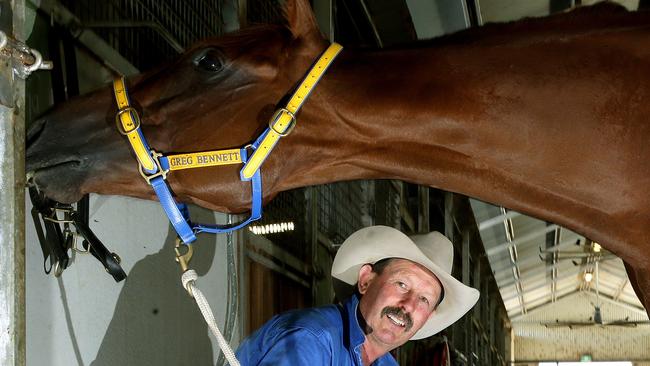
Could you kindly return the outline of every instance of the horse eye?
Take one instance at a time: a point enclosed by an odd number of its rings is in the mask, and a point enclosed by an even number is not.
[[[224,65],[223,58],[221,54],[218,50],[214,49],[207,49],[202,52],[195,58],[194,63],[196,67],[204,71],[213,72],[217,72],[223,69]]]

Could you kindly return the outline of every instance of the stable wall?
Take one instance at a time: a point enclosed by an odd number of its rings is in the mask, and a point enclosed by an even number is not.
[[[73,261],[60,278],[45,274],[42,254],[30,214],[31,205],[26,198],[26,330],[27,366],[114,365],[216,365],[220,349],[208,329],[196,305],[181,286],[181,269],[174,259],[175,234],[158,202],[121,197],[90,195],[90,226],[105,246],[121,257],[121,265],[129,277],[118,284],[105,271],[100,262],[89,254],[74,254]],[[199,275],[198,285],[210,302],[219,326],[223,332],[227,302],[226,236],[202,235],[194,245],[195,253],[190,265]],[[81,94],[105,84],[110,80],[110,72],[87,53],[76,50],[80,89]],[[28,115],[39,115],[53,103],[49,72],[38,72],[30,77],[28,87],[29,101]],[[49,20],[34,16],[36,26],[29,43],[48,57],[47,33]],[[192,219],[206,223],[225,223],[226,215],[192,207]],[[236,348],[239,339],[241,318],[237,318],[232,339]],[[136,168],[136,160],[123,162]],[[235,235],[234,246],[239,246]]]
[[[158,203],[122,197],[91,195],[90,226],[109,249],[119,254],[122,260],[121,264],[128,276],[124,282],[116,283],[91,254],[75,254],[72,265],[58,278],[44,274],[42,255],[30,217],[27,218],[26,241],[27,365],[67,366],[72,365],[215,365],[220,350],[208,329],[196,305],[183,288],[180,281],[181,269],[174,260],[175,235]],[[219,325],[223,331],[227,294],[226,241],[225,236],[202,235],[194,246],[195,252],[190,265],[199,275],[198,285],[210,302]],[[192,211],[194,219],[209,223],[224,223],[224,215],[197,209]],[[236,325],[233,340],[239,340],[239,326]],[[32,208],[27,201],[27,213]]]

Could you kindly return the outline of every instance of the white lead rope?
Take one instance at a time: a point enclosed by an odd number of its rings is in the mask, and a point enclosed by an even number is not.
[[[226,359],[231,366],[241,366],[231,348],[223,336],[219,329],[209,304],[207,300],[198,288],[195,283],[198,278],[197,274],[193,269],[188,269],[183,274],[181,279],[183,286],[195,300],[205,320],[216,339]]]

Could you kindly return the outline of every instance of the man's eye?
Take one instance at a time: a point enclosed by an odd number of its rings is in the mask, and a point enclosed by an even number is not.
[[[397,284],[400,288],[405,289],[407,288],[407,285],[404,283],[400,281],[398,281]]]
[[[420,301],[425,304],[428,305],[429,305],[430,302],[429,301],[426,297],[420,297]]]

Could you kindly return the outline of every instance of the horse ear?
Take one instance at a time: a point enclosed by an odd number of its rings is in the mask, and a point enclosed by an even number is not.
[[[314,15],[308,0],[286,0],[285,5],[285,14],[289,29],[295,38],[307,38],[315,36],[321,39],[321,34]]]

